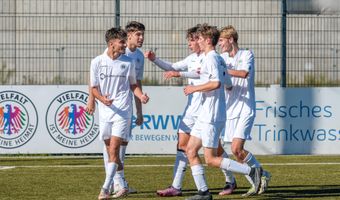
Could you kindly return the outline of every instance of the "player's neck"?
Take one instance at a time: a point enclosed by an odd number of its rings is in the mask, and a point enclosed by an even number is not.
[[[117,58],[122,54],[120,52],[116,52],[110,51],[108,49],[107,54],[112,60],[118,59]]]
[[[229,56],[232,57],[234,57],[237,53],[239,49],[237,44],[233,44],[232,46],[232,50],[229,52]]]
[[[207,46],[206,46],[204,50],[204,53],[207,54],[211,51],[215,50],[215,47],[211,45]]]
[[[137,45],[136,45],[129,43],[128,42],[127,47],[131,52],[133,52],[137,49]]]

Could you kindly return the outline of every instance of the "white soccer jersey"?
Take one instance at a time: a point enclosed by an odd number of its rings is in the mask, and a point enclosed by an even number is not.
[[[225,106],[225,97],[224,86],[226,65],[222,57],[214,50],[213,50],[206,54],[203,63],[200,74],[201,85],[210,81],[219,81],[222,85],[217,89],[206,92],[202,92],[202,106],[197,120],[208,123],[225,122],[226,118]]]
[[[199,78],[199,72],[202,66],[203,61],[204,57],[205,57],[203,53],[202,54],[192,53],[187,57],[183,60],[179,61],[175,63],[170,63],[162,60],[158,58],[154,61],[155,64],[161,68],[166,71],[180,71],[181,76],[189,78],[188,79],[188,83],[192,85],[197,85],[201,84],[201,82]],[[199,116],[200,110],[201,98],[202,96],[200,92],[196,92],[188,96],[188,101],[185,110],[183,114],[183,118],[190,118]],[[188,77],[193,77],[189,73],[195,74],[196,78],[190,78]]]
[[[143,79],[144,69],[144,56],[143,52],[139,49],[137,48],[133,53],[127,46],[125,54],[126,55],[134,60],[135,63],[136,77],[137,80],[141,80]]]
[[[136,84],[134,64],[131,58],[130,58],[125,55],[120,55],[117,59],[113,60],[106,54],[102,54],[91,61],[91,87],[99,86],[99,90],[102,95],[109,95],[108,98],[113,99],[112,106],[107,106],[99,101],[99,114],[100,120],[103,120],[105,122],[110,122],[118,120],[126,119],[130,119],[132,116],[132,97],[130,94],[130,85]]]
[[[139,49],[138,48],[133,52],[128,48],[126,47],[125,51],[125,55],[126,55],[131,58],[132,58],[134,63],[135,63],[135,68],[136,80],[142,80],[144,76],[144,56],[143,52]],[[107,54],[108,49],[106,47],[103,54]]]
[[[203,53],[199,55],[197,53],[193,53],[183,60],[175,63],[171,66],[175,69],[178,70],[187,70],[188,73],[192,72],[196,73],[200,71],[203,63],[204,55]],[[202,100],[202,95],[199,91],[190,95],[188,95],[188,100],[184,113],[183,112],[183,117],[187,117],[191,118],[193,116],[198,116],[200,112],[200,104]],[[197,85],[201,84],[201,83],[200,79],[198,79],[188,78],[188,84],[193,85]]]
[[[232,119],[240,117],[242,115],[246,115],[255,116],[255,100],[254,77],[255,73],[254,64],[254,57],[253,53],[249,50],[239,49],[234,57],[230,57],[228,53],[224,53],[221,55],[225,61],[228,69],[239,70],[244,70],[250,73],[248,75],[246,78],[232,77],[233,88],[230,92],[226,93],[227,115],[228,119]]]

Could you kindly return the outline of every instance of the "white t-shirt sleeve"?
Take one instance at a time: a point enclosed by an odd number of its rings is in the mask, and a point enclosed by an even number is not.
[[[218,67],[218,63],[216,59],[208,59],[206,64],[207,68],[208,75],[209,81],[220,81]]]
[[[136,79],[138,80],[142,80],[144,76],[144,59],[143,55],[140,59],[140,66],[139,70],[136,70]]]
[[[254,67],[254,53],[253,55],[252,51],[246,51],[244,56],[243,61],[238,67],[238,70],[243,70],[248,72],[252,70],[254,70],[250,68]]]
[[[172,67],[172,63],[165,61],[159,58],[157,58],[152,62],[155,64],[160,68],[166,71],[171,71],[176,70]]]
[[[194,79],[198,79],[200,78],[200,74],[197,72],[194,71],[190,72],[179,72],[181,77]]]
[[[188,64],[190,61],[189,55],[188,57],[187,57],[183,60],[177,62],[172,65],[172,66],[175,70],[176,71],[187,71],[188,69]]]
[[[131,62],[131,64],[128,76],[129,81],[130,85],[136,84],[136,73],[135,66],[135,62]]]
[[[96,58],[91,61],[90,78],[90,83],[91,87],[98,86],[99,86],[99,82],[98,71],[99,62],[100,60]]]

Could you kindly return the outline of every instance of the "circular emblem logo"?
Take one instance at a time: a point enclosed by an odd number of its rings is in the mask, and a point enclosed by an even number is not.
[[[4,91],[0,93],[0,148],[11,149],[19,147],[25,144],[32,138],[36,131],[38,123],[38,118],[37,111],[34,105],[30,99],[26,96],[18,92],[14,91]]]
[[[88,94],[84,92],[80,91],[68,91],[61,94],[54,99],[50,104],[47,111],[46,116],[46,125],[49,133],[52,138],[59,144],[65,147],[72,148],[78,148],[83,147],[88,145],[95,140],[99,133],[99,125],[95,123],[94,116],[89,114],[85,111],[86,105],[88,98]]]

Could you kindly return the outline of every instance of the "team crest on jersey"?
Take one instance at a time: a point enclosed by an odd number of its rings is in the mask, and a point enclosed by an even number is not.
[[[121,69],[125,69],[126,67],[126,65],[121,65]]]
[[[25,95],[15,91],[5,91],[0,93],[0,148],[11,149],[19,147],[27,143],[34,135],[36,131],[38,122],[38,118],[37,111],[34,105],[30,99]]]
[[[99,133],[99,125],[95,121],[94,115],[88,114],[85,109],[88,98],[88,94],[84,92],[80,91],[67,91],[54,98],[50,104],[47,111],[46,118],[46,125],[49,133],[52,138],[59,144],[65,147],[72,148],[78,148],[83,147],[88,145],[95,140]]]
[[[138,58],[136,59],[137,63],[140,63],[140,59]]]

